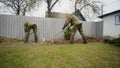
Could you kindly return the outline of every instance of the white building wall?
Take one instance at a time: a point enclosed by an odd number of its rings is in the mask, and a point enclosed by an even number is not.
[[[115,15],[118,15],[116,14],[112,14],[114,15],[110,15],[103,18],[104,23],[103,24],[103,36],[107,36],[118,37],[120,34],[120,25],[116,25],[115,22]]]

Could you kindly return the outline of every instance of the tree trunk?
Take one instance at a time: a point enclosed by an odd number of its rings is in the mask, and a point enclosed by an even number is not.
[[[48,10],[48,17],[52,17],[52,15],[51,10]]]
[[[47,6],[48,12],[48,17],[52,17],[51,9],[52,11],[52,9],[58,1],[59,0],[57,0],[52,4],[51,5],[52,0],[47,0],[47,2],[48,8]]]
[[[77,9],[77,0],[75,2],[75,7],[74,8],[76,12]]]
[[[51,17],[51,11],[49,3],[48,6],[48,17]]]
[[[16,15],[20,15],[20,6],[18,4],[18,7]]]
[[[26,13],[26,10],[27,6],[26,6],[23,11],[22,13],[24,17]]]
[[[23,14],[24,17],[26,13],[26,12],[24,9]]]
[[[51,11],[50,7],[51,5],[51,1],[49,0],[47,0],[47,5],[48,13],[48,17],[52,16],[51,15]]]

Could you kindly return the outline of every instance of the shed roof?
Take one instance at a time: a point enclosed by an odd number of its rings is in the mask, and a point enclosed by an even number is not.
[[[116,13],[120,13],[120,10],[116,10],[118,11],[112,11],[114,12],[107,13],[103,15],[99,16],[99,18],[101,18],[111,15]]]

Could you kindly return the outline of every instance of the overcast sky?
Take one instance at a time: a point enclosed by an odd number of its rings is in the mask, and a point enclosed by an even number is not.
[[[114,11],[119,9],[120,11],[120,0],[99,0],[100,1],[103,3],[103,12],[104,14],[107,13]],[[72,7],[73,3],[68,1],[69,0],[64,0],[62,1],[61,2],[56,4],[56,5],[53,9],[52,11],[56,12],[69,13],[73,12],[74,10],[73,5]],[[46,6],[47,8],[47,4],[45,3],[44,3],[39,7],[41,8],[34,10],[36,11],[31,12],[34,13],[30,15],[35,16],[33,15],[43,17],[45,16],[45,11],[47,11]],[[97,1],[98,1],[98,0],[97,0]]]
[[[104,3],[103,7],[104,5],[104,13],[108,13],[119,9],[120,11],[120,0],[100,0]]]
[[[71,1],[70,3],[68,0],[62,0],[61,2],[57,3],[55,7],[54,7],[52,11],[56,12],[69,13],[73,12],[74,9],[72,5],[73,5]],[[99,1],[103,2],[103,9],[104,13],[108,13],[119,9],[120,11],[120,0],[99,0]],[[40,17],[45,17],[45,11],[47,11],[47,7],[46,9],[47,5],[47,4],[43,2],[40,6],[39,8],[36,8],[27,14],[27,15],[31,16]],[[6,11],[7,12],[2,12],[6,10],[2,9],[0,10],[0,14],[12,14],[8,12]],[[97,1],[98,1],[98,0],[97,0]]]

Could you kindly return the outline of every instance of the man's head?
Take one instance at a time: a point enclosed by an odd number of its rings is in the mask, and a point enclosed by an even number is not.
[[[79,9],[76,10],[76,11],[72,13],[72,14],[77,16],[79,12]]]
[[[68,18],[72,17],[73,14],[66,14],[65,17]]]
[[[68,18],[69,16],[69,14],[66,14],[65,17]]]

